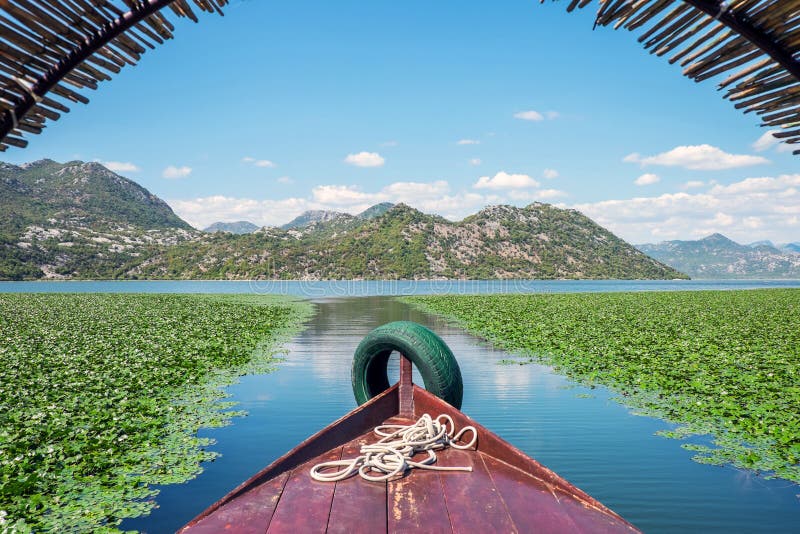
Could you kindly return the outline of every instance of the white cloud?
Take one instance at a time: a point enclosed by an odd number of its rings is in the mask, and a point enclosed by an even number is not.
[[[571,205],[559,202],[558,206],[578,209],[626,240],[635,243],[653,242],[668,239],[695,239],[718,231],[742,243],[765,239],[781,242],[795,241],[800,224],[800,173],[770,177],[755,177],[724,184],[709,182],[697,185],[692,191],[682,191],[666,194]],[[356,213],[378,202],[404,202],[427,213],[435,213],[456,221],[489,204],[510,203],[521,205],[536,201],[554,202],[568,194],[564,191],[527,186],[453,190],[446,180],[426,182],[402,181],[367,191],[352,185],[329,184],[314,187],[306,197],[262,200],[218,196],[169,202],[177,213],[195,226],[204,227],[217,220],[248,220],[260,225],[280,225],[308,209],[326,209]],[[487,183],[516,185],[529,184],[530,176],[499,173],[493,177],[485,177]]]
[[[477,166],[481,164],[482,162],[483,161],[479,158],[473,158],[468,161],[470,165],[475,166]]]
[[[243,163],[248,163],[254,166],[262,168],[272,168],[277,167],[275,163],[269,160],[263,159],[257,159],[250,157],[246,157],[242,158]]]
[[[717,195],[734,195],[772,192],[781,191],[791,191],[792,187],[800,186],[800,173],[793,175],[782,175],[776,178],[772,177],[759,177],[749,178],[726,186],[720,185],[716,185],[710,190],[710,194]]]
[[[100,161],[101,164],[113,172],[119,173],[122,172],[139,172],[140,168],[133,163],[129,162],[105,161]]]
[[[192,171],[192,168],[187,166],[176,166],[170,165],[165,168],[162,172],[162,177],[168,179],[177,179],[186,177],[190,175]]]
[[[717,226],[727,227],[732,225],[737,220],[732,216],[718,211],[710,222],[714,225]]]
[[[789,153],[798,148],[797,146],[783,142],[778,138],[773,135],[777,133],[781,130],[769,130],[762,135],[758,140],[753,143],[752,148],[758,152],[765,152],[775,147],[775,150],[779,153]]]
[[[758,140],[753,143],[752,148],[758,152],[762,152],[767,150],[780,143],[780,140],[772,135],[778,132],[778,130],[771,130],[764,133]]]
[[[308,198],[290,198],[278,200],[262,200],[221,196],[215,196],[185,200],[173,200],[169,202],[175,212],[196,227],[203,228],[216,221],[248,220],[259,225],[279,225],[284,224],[304,211],[312,209],[323,209],[341,211],[355,214],[379,202],[406,203],[427,213],[436,213],[452,219],[460,219],[487,205],[508,202],[507,198],[492,194],[481,194],[469,191],[451,192],[448,182],[441,180],[429,182],[394,182],[374,192],[366,192],[354,186],[336,185],[324,185],[313,188]]]
[[[514,114],[513,117],[522,120],[538,122],[546,120],[554,120],[560,116],[559,112],[553,111],[540,112],[533,110],[527,110],[525,111],[521,111]]]
[[[697,239],[718,231],[742,243],[765,239],[781,242],[797,240],[797,216],[800,211],[800,174],[749,178],[725,185],[708,183],[708,191],[671,193],[650,197],[640,197],[580,204],[569,206],[585,213],[596,221],[630,242],[637,243],[660,241],[667,239]]]
[[[753,216],[751,217],[745,217],[742,221],[745,227],[753,229],[757,229],[763,227],[763,220],[759,217]]]
[[[559,176],[559,172],[557,170],[547,168],[549,169],[544,169],[543,174],[544,178],[549,180],[557,178]]]
[[[349,154],[344,161],[349,164],[360,167],[379,167],[384,165],[385,159],[377,153],[363,151],[355,154]]]
[[[550,201],[554,199],[564,197],[569,195],[564,191],[555,189],[527,190],[519,189],[517,190],[513,190],[508,193],[508,197],[513,200],[518,201],[532,202],[535,201]]]
[[[485,176],[481,177],[473,186],[473,188],[480,189],[509,189],[534,188],[540,185],[537,181],[528,175],[522,174],[510,174],[500,171],[493,177]]]
[[[294,182],[294,181],[291,177],[287,176],[282,176],[276,179],[278,183],[286,184],[290,184]]]
[[[539,199],[551,199],[555,198],[568,196],[568,194],[564,191],[559,190],[555,189],[544,189],[537,192]]]
[[[187,200],[170,200],[169,204],[178,215],[197,228],[204,228],[214,222],[221,221],[247,220],[259,225],[279,225],[287,222],[306,210],[315,208],[307,199],[297,198],[291,198],[279,200],[258,200],[246,198],[239,198],[218,195]]]
[[[543,121],[545,117],[540,113],[536,111],[532,110],[527,110],[529,111],[524,111],[518,112],[514,114],[514,118],[529,121]]]
[[[770,163],[767,159],[760,156],[728,154],[719,148],[706,144],[689,146],[678,146],[669,151],[654,156],[644,157],[637,153],[630,154],[622,160],[626,162],[639,163],[643,167],[648,165],[677,166],[692,170],[720,170],[737,168],[761,164]]]
[[[476,145],[480,144],[480,140],[468,139],[462,139],[457,142],[458,145]]]
[[[322,204],[336,206],[344,206],[365,205],[365,208],[373,204],[381,202],[405,202],[417,207],[424,201],[440,198],[450,191],[450,187],[447,181],[440,180],[432,182],[395,182],[386,186],[379,191],[374,193],[365,192],[356,186],[336,185],[325,185],[314,187],[312,193],[313,201]]]
[[[353,186],[337,185],[321,185],[313,188],[312,193],[314,201],[325,204],[338,205],[345,205],[369,202],[374,195],[362,192]]]
[[[443,180],[425,183],[421,182],[396,182],[382,189],[382,194],[388,195],[388,198],[396,198],[403,202],[412,202],[416,199],[422,200],[440,197],[450,190],[449,183]]]
[[[680,187],[683,189],[690,189],[702,187],[706,185],[705,182],[696,180],[690,180],[685,183]]]
[[[660,177],[658,175],[651,173],[647,173],[638,177],[634,182],[636,186],[642,186],[654,184],[660,181]]]

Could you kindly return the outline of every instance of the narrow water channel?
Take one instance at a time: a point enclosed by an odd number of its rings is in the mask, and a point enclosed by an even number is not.
[[[463,411],[625,517],[646,532],[796,532],[800,521],[800,486],[783,481],[770,481],[735,468],[707,466],[690,461],[691,453],[680,448],[680,442],[654,436],[654,432],[669,426],[655,419],[635,416],[613,400],[606,390],[580,388],[541,365],[498,365],[499,360],[511,357],[433,316],[418,312],[390,297],[315,299],[316,312],[304,331],[286,345],[289,353],[275,374],[245,377],[228,391],[249,415],[224,428],[204,430],[200,434],[218,440],[214,447],[223,457],[204,466],[204,473],[187,484],[163,487],[157,501],[159,506],[150,516],[124,522],[122,528],[154,533],[175,531],[218,498],[312,434],[355,407],[350,384],[350,364],[354,350],[364,335],[376,326],[394,320],[414,320],[432,328],[450,345],[461,366],[465,389]]]

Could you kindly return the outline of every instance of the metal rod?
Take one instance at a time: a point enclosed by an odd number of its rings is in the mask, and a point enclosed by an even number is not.
[[[412,363],[408,358],[401,354],[400,359],[400,373],[398,397],[399,399],[399,415],[412,417],[414,413],[413,398],[413,383],[412,374],[413,370]]]

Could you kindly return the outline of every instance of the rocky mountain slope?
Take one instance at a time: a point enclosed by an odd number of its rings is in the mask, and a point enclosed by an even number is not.
[[[0,279],[46,278],[285,279],[561,278],[678,278],[684,275],[646,256],[578,212],[537,203],[524,208],[492,206],[457,223],[420,212],[406,205],[378,204],[355,216],[336,212],[307,212],[282,228],[268,227],[246,234],[197,232],[175,215],[169,206],[143,188],[96,163],[71,162],[63,164],[44,160],[21,166],[0,165]]]
[[[70,162],[62,164],[46,159],[18,166],[0,162],[0,279],[39,278],[44,276],[53,278],[74,276],[106,278],[123,275],[126,264],[140,256],[152,254],[154,250],[192,238],[198,233],[175,214],[166,203],[137,184],[110,171],[98,163]]]
[[[696,241],[669,241],[656,244],[646,244],[636,246],[642,252],[695,278],[800,278],[800,255],[788,249],[780,250],[770,243],[759,242],[748,245],[741,245],[718,233]]]
[[[294,228],[302,228],[313,225],[323,223],[331,223],[343,219],[348,220],[354,217],[349,214],[334,211],[324,210],[308,210],[297,217],[288,223],[284,224],[279,228],[286,230]]]
[[[313,229],[326,231],[332,229],[342,230],[347,228],[351,228],[366,220],[381,216],[395,205],[391,203],[385,202],[370,207],[355,216],[347,213],[327,210],[310,210],[306,211],[288,223],[279,227],[284,230],[295,229]]]

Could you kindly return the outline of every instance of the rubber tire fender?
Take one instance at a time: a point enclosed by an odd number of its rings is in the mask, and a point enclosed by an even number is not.
[[[457,362],[451,350],[437,334],[420,324],[408,321],[396,321],[379,326],[367,334],[356,349],[353,361],[351,377],[354,394],[359,406],[390,387],[387,372],[388,361],[392,352],[396,351],[405,356],[416,366],[423,380],[425,389],[460,410],[463,397],[463,386],[461,373]]]

